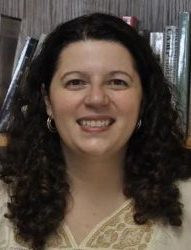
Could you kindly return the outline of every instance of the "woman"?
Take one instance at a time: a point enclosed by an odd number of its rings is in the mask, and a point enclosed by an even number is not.
[[[191,172],[189,164],[191,157],[190,151],[183,147],[183,136],[178,124],[178,113],[171,104],[170,89],[155,58],[146,42],[135,31],[119,18],[110,15],[98,13],[80,17],[59,26],[47,37],[40,54],[32,63],[26,81],[19,90],[13,108],[13,119],[10,125],[10,136],[6,154],[2,160],[1,228],[2,232],[0,248],[9,249],[15,248],[22,249],[117,249],[188,250],[191,242],[189,235],[191,218],[189,197]],[[25,112],[22,107],[27,107]]]

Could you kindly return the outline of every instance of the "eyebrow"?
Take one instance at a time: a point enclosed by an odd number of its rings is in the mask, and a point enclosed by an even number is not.
[[[61,76],[61,80],[62,79],[68,76],[69,75],[73,74],[77,74],[85,76],[89,75],[87,74],[89,73],[82,71],[70,71],[65,73]],[[133,82],[133,77],[128,73],[124,71],[118,70],[114,71],[112,71],[107,75],[112,76],[113,76],[117,74],[121,74],[125,75],[131,79]]]
[[[86,72],[78,71],[70,71],[65,73],[61,76],[61,80],[62,79],[68,76],[69,75],[74,74],[78,74],[86,76],[88,74]]]
[[[128,73],[124,71],[116,70],[118,71],[113,71],[108,74],[111,76],[112,76],[116,74],[123,74],[127,76],[128,77],[133,81],[133,77]]]

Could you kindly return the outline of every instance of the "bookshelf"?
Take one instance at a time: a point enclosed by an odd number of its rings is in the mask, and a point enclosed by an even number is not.
[[[8,143],[8,139],[6,134],[2,133],[0,133],[0,149],[2,147],[6,147],[7,143]],[[191,137],[189,137],[186,142],[186,147],[191,149]]]
[[[189,137],[186,142],[186,147],[191,149],[191,137]]]
[[[146,29],[152,31],[163,31],[166,25],[178,25],[178,13],[181,11],[187,11],[191,10],[191,0],[116,0],[57,0],[53,1],[47,0],[0,0],[0,14],[14,17],[22,20],[20,31],[19,43],[23,43],[23,41],[27,35],[31,36],[38,39],[42,33],[49,33],[58,24],[83,14],[88,14],[94,12],[101,12],[112,13],[119,16],[137,16],[140,21],[139,26],[140,29]],[[0,134],[0,146],[6,146],[7,142],[7,138],[5,134]],[[191,137],[189,137],[185,145],[191,148]]]
[[[8,141],[7,140],[7,135],[2,133],[0,133],[0,147],[6,147]]]

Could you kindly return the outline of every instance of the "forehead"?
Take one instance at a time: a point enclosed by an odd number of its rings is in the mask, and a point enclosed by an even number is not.
[[[111,41],[93,40],[87,40],[83,41],[74,42],[70,44],[62,50],[59,56],[58,62],[58,66],[65,66],[69,65],[75,67],[75,66],[80,67],[89,65],[94,65],[98,63],[103,66],[104,65],[110,67],[115,67],[115,66],[127,68],[127,67],[131,68],[135,68],[135,63],[134,59],[129,50],[119,43]]]

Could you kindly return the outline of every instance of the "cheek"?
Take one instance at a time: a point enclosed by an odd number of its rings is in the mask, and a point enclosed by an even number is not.
[[[118,107],[120,107],[121,113],[129,119],[131,117],[135,119],[136,118],[139,116],[140,109],[141,103],[141,99],[139,95],[139,97],[131,96],[127,96],[124,98],[122,98],[118,100]]]
[[[52,109],[54,117],[61,118],[59,117],[60,115],[63,119],[65,116],[66,115],[71,113],[75,110],[76,106],[76,102],[73,97],[62,95],[64,94],[58,93],[53,95],[52,96]]]
[[[68,105],[65,103],[60,102],[57,106],[54,107],[53,113],[55,121],[55,122],[59,122],[59,123],[63,121],[65,124],[65,120],[66,122],[69,118],[70,115],[71,117],[73,113],[71,109],[71,105]]]

